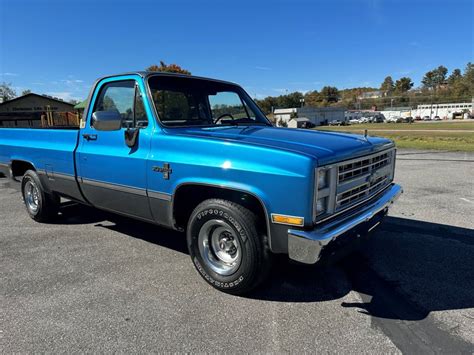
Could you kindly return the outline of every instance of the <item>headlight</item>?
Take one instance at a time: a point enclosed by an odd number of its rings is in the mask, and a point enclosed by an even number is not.
[[[318,171],[318,175],[317,179],[318,183],[318,190],[320,190],[326,187],[327,187],[327,181],[328,183],[327,174],[328,176],[327,171],[326,169],[319,169]]]
[[[326,212],[327,202],[327,198],[325,197],[321,198],[319,198],[316,203],[316,214],[317,216],[325,213]]]

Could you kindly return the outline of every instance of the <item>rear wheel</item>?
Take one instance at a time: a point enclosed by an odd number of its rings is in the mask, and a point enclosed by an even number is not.
[[[59,203],[60,201],[58,196],[46,193],[42,187],[40,179],[36,172],[32,170],[28,170],[23,177],[21,186],[22,188],[22,195],[25,206],[28,213],[31,218],[39,222],[46,222],[51,220],[58,215]]]
[[[203,278],[211,285],[217,289],[234,294],[244,294],[258,286],[267,276],[270,265],[270,253],[266,241],[266,236],[258,232],[256,216],[249,210],[235,203],[219,199],[210,199],[199,204],[192,213],[188,224],[187,235],[188,248],[194,265]]]

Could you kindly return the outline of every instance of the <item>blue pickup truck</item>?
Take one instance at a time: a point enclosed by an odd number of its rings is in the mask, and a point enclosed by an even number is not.
[[[0,171],[20,184],[27,213],[37,222],[45,222],[57,217],[61,197],[98,208],[185,232],[190,256],[199,274],[213,287],[232,294],[244,294],[266,279],[274,254],[287,254],[291,260],[311,264],[365,236],[382,221],[389,207],[402,192],[401,187],[393,183],[396,152],[393,142],[382,138],[307,130],[275,128],[241,86],[229,82],[185,75],[150,72],[136,72],[100,78],[92,87],[80,125],[77,129],[0,129]]]

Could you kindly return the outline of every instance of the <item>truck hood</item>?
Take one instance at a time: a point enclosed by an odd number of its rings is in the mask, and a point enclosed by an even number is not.
[[[317,159],[319,165],[324,165],[368,154],[388,148],[393,146],[393,142],[388,139],[377,137],[366,137],[357,134],[286,128],[279,128],[267,126],[217,126],[212,127],[170,128],[165,130],[173,134],[231,141],[238,143],[257,145],[280,150],[285,150],[310,156]]]

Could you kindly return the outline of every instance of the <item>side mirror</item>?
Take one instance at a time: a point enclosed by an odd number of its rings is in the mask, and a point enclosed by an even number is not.
[[[109,131],[120,130],[122,125],[122,117],[118,111],[97,111],[92,114],[92,125],[96,130],[105,131]]]

